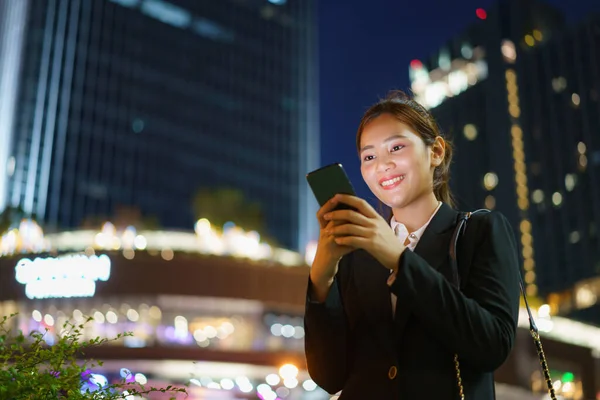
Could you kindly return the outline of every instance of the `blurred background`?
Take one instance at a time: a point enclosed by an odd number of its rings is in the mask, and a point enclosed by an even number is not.
[[[112,337],[127,330],[134,333],[88,355],[107,361],[93,372],[109,380],[119,379],[124,367],[132,371],[136,381],[155,385],[190,384],[190,399],[330,399],[307,375],[303,349],[303,310],[306,284],[318,234],[315,214],[318,207],[304,178],[307,172],[333,162],[342,162],[361,197],[374,200],[362,181],[354,143],[357,124],[367,107],[394,88],[412,91],[419,102],[430,109],[457,146],[451,184],[461,209],[494,208],[507,216],[519,241],[527,292],[541,331],[556,391],[565,399],[600,399],[600,70],[600,3],[596,0],[474,0],[419,2],[333,0],[0,0],[0,316],[18,312],[14,326],[26,332],[48,328],[47,342],[53,344],[64,321],[94,317],[85,329],[85,337]],[[515,351],[496,374],[498,399],[544,399],[544,384],[523,308]]]

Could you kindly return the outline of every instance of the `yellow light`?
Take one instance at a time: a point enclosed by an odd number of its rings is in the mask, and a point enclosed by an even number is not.
[[[579,166],[581,170],[585,170],[585,169],[587,165],[587,157],[584,155],[580,155],[578,161]]]
[[[587,147],[585,143],[583,142],[579,142],[577,145],[577,150],[579,154],[585,154],[587,150]]]
[[[525,219],[521,221],[520,226],[520,230],[527,233],[531,232],[531,228],[532,228],[530,221],[526,219]]]
[[[519,209],[523,210],[527,210],[529,206],[529,204],[528,199],[524,198],[520,198],[519,197],[518,202]]]
[[[298,373],[299,372],[297,367],[292,364],[284,364],[279,370],[279,375],[284,379],[292,379],[297,377]]]
[[[529,258],[524,260],[524,268],[526,271],[530,271],[534,269],[535,265],[535,263],[533,259],[531,258]]]
[[[498,182],[498,178],[496,174],[492,172],[490,172],[485,174],[484,179],[484,187],[488,190],[492,190],[497,186]]]
[[[174,256],[174,251],[168,248],[166,248],[161,251],[161,256],[164,260],[169,261],[173,260]]]
[[[516,96],[518,92],[518,88],[515,82],[510,81],[510,82],[507,83],[507,89],[508,95],[514,95]]]
[[[533,248],[530,246],[524,246],[522,250],[522,254],[524,259],[531,258],[533,255]]]
[[[545,318],[550,317],[551,309],[550,305],[546,304],[542,304],[538,309],[538,316],[541,318]]]
[[[529,284],[531,285],[527,285],[526,292],[528,296],[532,296],[532,297],[537,295],[537,286],[534,284]]]
[[[206,235],[210,233],[211,229],[211,224],[208,219],[204,218],[201,218],[196,222],[195,227],[195,232],[200,236]]]
[[[517,118],[520,116],[520,107],[516,105],[510,105],[509,108],[509,112],[512,117]]]
[[[521,237],[521,242],[523,246],[531,246],[532,244],[532,236],[529,234],[527,233],[523,233]]]
[[[486,208],[491,210],[495,208],[496,202],[495,198],[491,195],[487,195],[484,202]]]
[[[517,188],[517,195],[520,197],[527,197],[528,195],[528,188],[525,186],[519,185]]]
[[[555,206],[560,206],[563,200],[562,195],[560,192],[555,192],[552,196],[552,201]]]
[[[522,135],[522,130],[520,126],[515,124],[511,126],[511,133],[513,137],[521,137]]]
[[[463,131],[465,138],[471,141],[475,140],[477,136],[478,132],[476,127],[472,124],[468,124],[464,126],[464,130]]]
[[[573,93],[571,98],[572,102],[575,106],[579,106],[580,104],[580,97],[577,93]]]
[[[527,35],[526,34],[525,39],[526,44],[532,47],[535,45],[535,40],[533,36],[531,35]]]
[[[518,145],[517,147],[513,141],[513,159],[518,160],[523,160],[524,158],[524,152],[521,145],[521,148],[518,148]]]
[[[534,39],[538,41],[542,41],[543,39],[543,35],[541,31],[536,29],[536,30],[533,31],[533,35]]]
[[[519,100],[519,99],[516,93],[511,93],[508,95],[508,99],[509,103],[514,104],[518,104]]]
[[[525,281],[527,284],[531,284],[535,282],[535,276],[536,278],[535,272],[531,271],[527,271],[525,275]]]
[[[507,69],[505,73],[506,79],[509,81],[513,81],[513,83],[516,79],[516,75],[515,71],[511,69]]]
[[[571,191],[573,190],[576,184],[576,175],[572,174],[567,174],[565,177],[565,186],[566,190],[570,192]]]
[[[515,168],[517,171],[515,178],[515,180],[519,186],[525,186],[527,183],[527,179],[526,175],[522,172],[524,168],[523,167],[519,167],[518,168],[517,163],[515,163]]]
[[[536,203],[538,204],[543,202],[544,198],[544,194],[542,190],[538,189],[535,189],[532,195],[532,200]]]
[[[521,139],[519,138],[513,138],[512,142],[513,150],[520,156],[518,157],[514,157],[517,158],[523,158],[524,156],[523,147],[523,143]]]

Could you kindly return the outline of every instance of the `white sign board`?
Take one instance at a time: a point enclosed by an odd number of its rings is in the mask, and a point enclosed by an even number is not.
[[[33,260],[26,258],[20,260],[15,267],[15,278],[20,283],[26,285],[25,290],[26,296],[31,299],[83,297],[92,297],[95,293],[96,280],[107,281],[110,276],[111,261],[107,255],[94,256],[88,257],[84,255],[71,255],[57,258],[37,258]]]

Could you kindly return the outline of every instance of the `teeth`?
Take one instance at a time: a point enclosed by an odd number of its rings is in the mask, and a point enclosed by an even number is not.
[[[384,181],[380,184],[384,187],[389,186],[400,181],[404,179],[404,175],[388,180]]]

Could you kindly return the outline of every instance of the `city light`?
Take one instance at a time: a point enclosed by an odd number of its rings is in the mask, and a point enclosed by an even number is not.
[[[423,66],[422,62],[419,60],[415,59],[411,61],[410,66],[411,68],[416,69],[422,68]]]
[[[9,230],[0,239],[0,257],[18,254],[34,254],[51,251],[76,253],[81,252],[92,255],[97,251],[122,251],[125,258],[130,260],[134,258],[136,251],[158,251],[166,262],[173,260],[177,252],[218,255],[257,260],[273,261],[286,266],[305,266],[311,263],[315,249],[313,243],[306,248],[307,254],[303,254],[282,248],[274,247],[262,241],[260,235],[255,231],[246,231],[232,223],[227,230],[215,227],[206,219],[201,219],[196,222],[193,232],[159,230],[153,231],[137,231],[134,226],[128,226],[122,230],[117,229],[111,222],[106,222],[99,231],[89,230],[75,230],[45,235],[35,221],[24,220],[18,229]]]
[[[476,14],[479,19],[485,20],[487,17],[487,13],[484,9],[480,8],[479,7],[476,11]]]
[[[533,245],[533,237],[531,233],[531,224],[527,217],[526,213],[529,208],[529,190],[526,167],[525,158],[523,136],[523,131],[520,125],[519,120],[521,113],[519,98],[519,91],[516,72],[512,69],[507,69],[505,73],[508,105],[508,111],[512,121],[511,131],[513,156],[513,165],[515,176],[517,203],[519,209],[523,212],[520,225],[520,230],[525,274],[528,278],[526,282],[526,289],[527,295],[532,296],[537,295],[537,286],[535,283],[535,265]],[[539,192],[534,198],[539,199],[540,195]]]
[[[411,61],[409,71],[409,75],[411,82],[411,89],[415,95],[415,99],[426,108],[433,108],[439,105],[446,99],[456,96],[465,91],[470,87],[487,78],[488,74],[487,63],[484,58],[484,51],[480,46],[465,53],[470,57],[466,59],[459,58],[451,60],[446,53],[440,53],[438,67],[429,72],[423,63],[418,60]]]
[[[29,299],[84,297],[91,297],[95,294],[96,281],[107,281],[110,276],[111,261],[106,255],[87,257],[83,255],[73,255],[59,258],[37,258],[33,260],[26,258],[20,260],[15,268],[15,277],[18,282],[25,285],[25,294]]]

